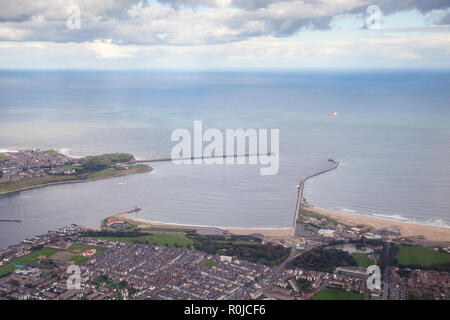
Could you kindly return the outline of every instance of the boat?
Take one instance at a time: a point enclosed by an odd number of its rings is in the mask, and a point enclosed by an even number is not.
[[[329,116],[336,116],[339,114],[336,112],[331,112],[333,113],[328,113]]]

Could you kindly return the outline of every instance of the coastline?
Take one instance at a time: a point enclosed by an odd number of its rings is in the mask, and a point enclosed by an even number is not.
[[[417,224],[408,222],[402,222],[381,218],[362,215],[326,209],[309,205],[302,208],[305,210],[326,217],[351,226],[363,226],[378,230],[387,229],[400,231],[401,237],[412,239],[416,242],[441,243],[450,243],[450,228],[428,225]],[[207,229],[214,229],[224,231],[236,235],[242,235],[259,234],[268,237],[281,238],[292,237],[293,231],[293,227],[279,228],[260,228],[232,227],[214,226],[192,225],[157,221],[149,219],[144,219],[135,217],[129,213],[121,213],[113,216],[113,217],[144,226],[149,227],[182,228]]]
[[[155,227],[178,228],[207,229],[211,230],[214,229],[220,231],[225,231],[235,235],[241,235],[260,234],[264,236],[271,237],[284,237],[291,236],[292,232],[292,227],[280,228],[257,228],[235,227],[208,226],[202,225],[193,225],[173,223],[163,222],[147,219],[143,219],[135,217],[129,213],[121,213],[113,216],[113,217],[148,227]]]
[[[398,230],[403,238],[414,238],[414,240],[422,240],[433,242],[450,242],[450,228],[441,226],[426,225],[409,222],[404,222],[369,216],[321,208],[308,204],[303,207],[303,210],[312,212],[322,216],[324,216],[345,224],[353,226],[362,225],[378,230],[385,229],[391,229]]]
[[[140,173],[144,173],[153,171],[153,167],[149,166],[145,170],[129,172],[123,171],[123,173],[117,174],[110,176],[93,178],[83,179],[72,180],[60,181],[51,182],[28,187],[9,191],[6,191],[0,192],[0,196],[5,195],[11,194],[23,191],[39,188],[56,185],[70,184],[90,182],[101,180],[110,179],[118,177],[136,174]]]

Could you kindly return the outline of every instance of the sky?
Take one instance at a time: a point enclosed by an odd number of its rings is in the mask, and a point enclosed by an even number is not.
[[[316,69],[381,69],[385,68],[414,69],[450,69],[450,1],[446,0],[294,0],[290,1],[270,0],[26,0],[0,0],[0,69],[55,69],[156,70],[293,70]]]

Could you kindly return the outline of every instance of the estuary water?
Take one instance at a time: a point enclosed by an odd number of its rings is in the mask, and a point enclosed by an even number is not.
[[[170,162],[153,163],[154,172],[86,183],[51,186],[0,196],[0,219],[21,219],[23,223],[0,223],[0,248],[58,227],[73,223],[97,228],[103,218],[132,209],[136,205],[143,209],[136,216],[167,222],[200,225],[251,227],[289,227],[292,223],[297,194],[296,186],[301,178],[328,166],[330,157],[341,161],[338,169],[310,180],[306,184],[304,194],[308,202],[321,207],[426,224],[450,225],[450,73],[421,71],[265,73],[198,73],[34,71],[0,71],[0,149],[8,150],[31,149],[56,149],[71,156],[82,156],[114,152],[130,152],[140,159],[169,156],[174,143],[170,140],[173,129],[185,128],[193,132],[193,120],[202,120],[205,128],[232,129],[264,128],[280,130],[280,170],[276,176],[260,176],[259,165],[175,165]],[[339,112],[337,117],[327,116],[331,112]]]

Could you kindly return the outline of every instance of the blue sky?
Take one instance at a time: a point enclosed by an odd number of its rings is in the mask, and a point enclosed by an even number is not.
[[[41,69],[121,69],[220,70],[289,70],[314,69],[419,68],[450,69],[450,2],[438,0],[367,1],[363,0],[295,0],[289,1],[267,0],[93,0],[41,0],[0,0],[0,68]],[[78,8],[80,13],[80,28],[67,28],[68,16],[76,16]]]

